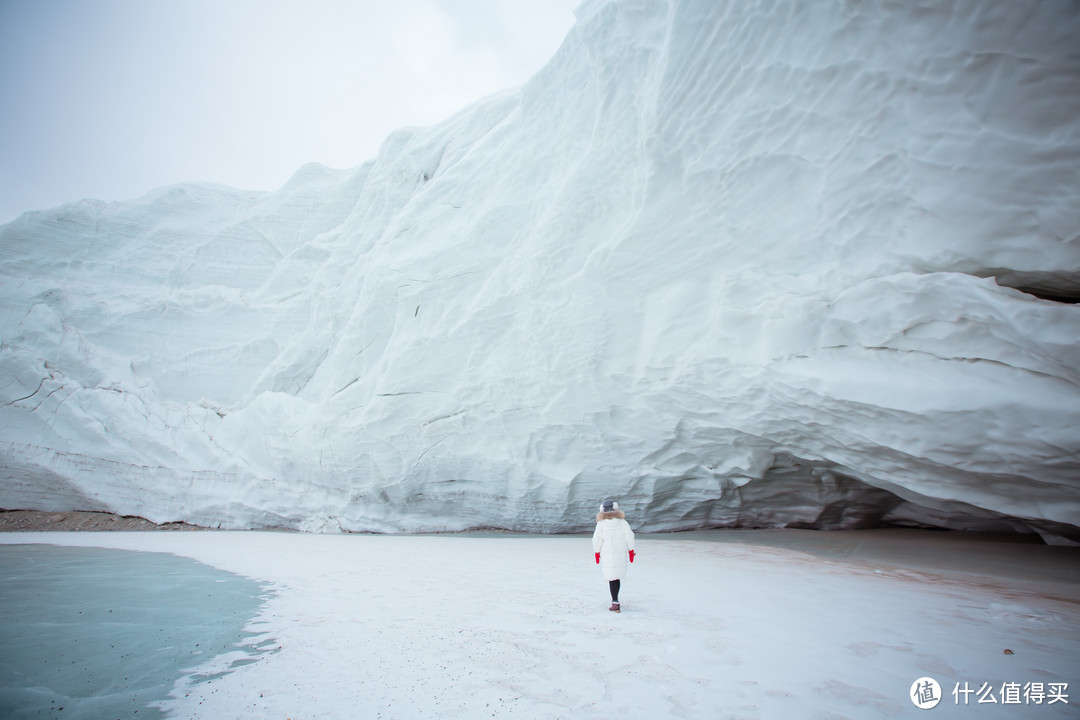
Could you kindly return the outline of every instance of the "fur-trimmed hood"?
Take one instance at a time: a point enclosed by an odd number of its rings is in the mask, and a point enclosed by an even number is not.
[[[613,519],[625,519],[625,515],[623,511],[619,510],[614,510],[610,511],[597,513],[596,522],[601,522],[602,520]]]

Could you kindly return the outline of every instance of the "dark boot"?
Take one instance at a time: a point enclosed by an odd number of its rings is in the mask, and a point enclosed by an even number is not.
[[[617,613],[621,612],[620,608],[620,604],[617,602],[613,602],[609,610]]]

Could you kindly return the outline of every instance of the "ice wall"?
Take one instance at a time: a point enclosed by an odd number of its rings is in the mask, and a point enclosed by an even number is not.
[[[577,23],[552,61],[524,87],[476,103],[434,128],[401,130],[387,138],[377,159],[351,171],[306,166],[277,193],[253,193],[200,184],[167,187],[125,204],[88,201],[24,215],[0,231],[0,507],[99,509],[227,527],[287,526],[311,530],[436,530],[486,526],[548,531],[587,529],[600,497],[617,496],[639,529],[784,525],[830,528],[894,523],[1039,532],[1048,538],[1080,537],[1080,309],[1080,116],[1080,12],[1069,2],[776,3],[628,0],[583,3]]]

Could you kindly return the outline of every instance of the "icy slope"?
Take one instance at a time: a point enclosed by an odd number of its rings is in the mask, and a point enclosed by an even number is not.
[[[483,100],[434,128],[401,130],[387,139],[377,159],[351,172],[308,166],[277,193],[258,194],[205,185],[169,187],[127,204],[79,203],[25,216],[0,228],[0,463],[0,507],[101,509],[204,524],[394,531],[494,526],[549,531],[586,528],[600,496],[615,495],[647,529],[748,525],[860,526],[891,522],[1041,531],[1045,536],[1080,536],[1080,311],[1064,300],[1080,299],[1080,16],[1070,4],[997,2],[768,4],[628,1],[583,3],[576,26],[550,64],[522,89]]]

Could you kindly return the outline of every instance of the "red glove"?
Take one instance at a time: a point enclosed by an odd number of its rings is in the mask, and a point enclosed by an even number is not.
[[[635,558],[635,551],[633,550],[629,550],[629,560],[632,564],[633,563]]]
[[[601,553],[597,552],[595,554],[595,560],[596,564],[599,564],[600,562],[600,554]]]

